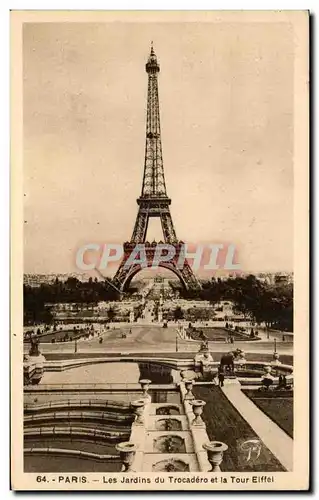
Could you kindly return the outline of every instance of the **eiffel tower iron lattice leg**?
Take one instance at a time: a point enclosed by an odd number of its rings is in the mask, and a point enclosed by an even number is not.
[[[158,90],[158,75],[160,68],[152,46],[146,66],[146,71],[148,75],[148,88],[145,155],[143,181],[141,194],[137,201],[139,208],[131,240],[124,244],[124,256],[120,266],[113,279],[113,284],[118,290],[123,291],[137,272],[143,268],[139,264],[125,265],[135,246],[139,244],[145,244],[147,262],[147,266],[152,265],[156,244],[146,242],[147,229],[150,217],[160,218],[164,242],[175,247],[175,258],[168,262],[159,264],[177,274],[186,290],[200,290],[201,286],[186,260],[181,270],[177,264],[183,243],[178,241],[170,211],[171,199],[167,196],[163,164],[161,139],[159,105]]]

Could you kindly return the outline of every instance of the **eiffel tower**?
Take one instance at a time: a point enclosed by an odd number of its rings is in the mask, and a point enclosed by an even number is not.
[[[129,266],[124,266],[136,244],[144,244],[147,258],[147,266],[152,266],[156,245],[155,241],[151,244],[145,240],[150,217],[156,217],[160,218],[163,235],[165,243],[175,247],[175,256],[171,261],[160,263],[159,266],[170,270],[177,275],[186,291],[200,290],[201,286],[192,271],[186,259],[183,266],[177,266],[178,258],[184,246],[184,242],[178,241],[170,211],[171,200],[167,194],[164,173],[162,153],[158,89],[158,75],[160,68],[152,45],[146,68],[148,79],[147,114],[146,123],[146,139],[144,171],[141,194],[137,200],[138,212],[132,236],[130,242],[124,243],[124,256],[119,268],[113,279],[113,286],[122,292],[126,290],[135,274],[143,269],[140,264],[133,264]]]

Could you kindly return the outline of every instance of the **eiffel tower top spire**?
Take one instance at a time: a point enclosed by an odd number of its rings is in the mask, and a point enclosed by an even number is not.
[[[150,53],[146,66],[146,72],[149,73],[156,73],[160,71],[160,69],[155,52],[154,53],[153,40],[151,43],[151,49]]]
[[[156,198],[161,197],[167,197],[163,166],[159,108],[158,85],[158,74],[160,69],[152,42],[149,56],[145,67],[148,74],[148,87],[147,106],[146,129],[146,141],[145,154],[144,171],[141,195],[141,199],[152,197]]]

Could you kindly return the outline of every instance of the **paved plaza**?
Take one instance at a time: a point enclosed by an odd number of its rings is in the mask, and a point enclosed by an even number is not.
[[[87,340],[82,339],[77,341],[76,349],[77,353],[106,353],[110,352],[125,353],[146,352],[144,353],[175,352],[197,352],[202,342],[182,340],[179,336],[177,331],[177,327],[171,326],[164,328],[159,325],[130,325],[119,327],[114,325],[101,334],[103,341],[101,344],[98,337]],[[274,341],[270,339],[251,342],[249,341],[237,341],[233,344],[218,342],[209,342],[209,347],[212,352],[227,352],[238,347],[249,353],[273,353],[274,349]],[[54,344],[50,343],[41,343],[41,350],[44,354],[53,352],[66,353],[70,353],[75,352],[75,341]],[[281,354],[293,355],[293,343],[276,341],[276,350]],[[24,348],[26,353],[29,347],[26,342]],[[123,338],[122,334],[126,334],[126,338]]]

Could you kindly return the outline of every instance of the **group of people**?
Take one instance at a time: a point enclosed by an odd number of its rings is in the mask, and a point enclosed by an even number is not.
[[[285,375],[280,374],[278,378],[278,384],[275,388],[275,390],[286,390],[288,387],[287,380]],[[262,386],[258,389],[261,390],[266,390],[268,391],[273,384],[274,380],[274,377],[265,376],[262,381]]]
[[[225,338],[225,342],[227,343],[234,344],[234,337],[231,335],[229,335],[229,336]]]
[[[287,387],[287,380],[285,375],[279,375],[278,384],[278,389],[286,389]]]

